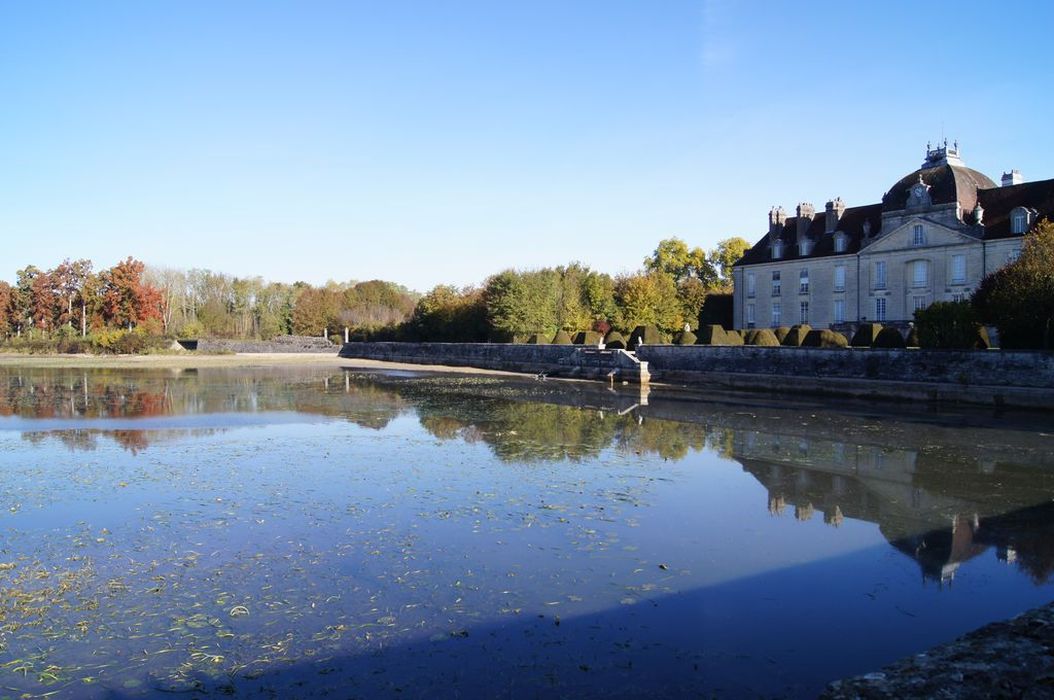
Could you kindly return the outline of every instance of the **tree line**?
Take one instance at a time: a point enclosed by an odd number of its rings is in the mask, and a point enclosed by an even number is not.
[[[12,342],[111,338],[121,333],[153,338],[200,337],[265,340],[282,335],[328,335],[340,341],[345,329],[359,338],[453,341],[520,340],[533,333],[552,335],[558,331],[629,329],[641,324],[653,324],[669,333],[697,323],[706,296],[731,291],[731,266],[749,246],[742,238],[727,239],[708,252],[674,237],[661,241],[637,272],[611,276],[578,263],[532,270],[504,269],[478,286],[459,288],[442,284],[421,295],[391,281],[331,282],[317,287],[301,281],[290,284],[199,269],[183,270],[149,266],[131,257],[98,272],[91,260],[65,260],[49,270],[30,265],[17,271],[14,285],[0,280],[0,338]]]

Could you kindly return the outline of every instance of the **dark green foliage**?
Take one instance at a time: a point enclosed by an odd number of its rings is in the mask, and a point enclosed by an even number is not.
[[[773,332],[777,340],[781,345],[787,336],[790,332],[791,328],[786,326],[781,326],[774,329]]]
[[[572,340],[570,336],[567,331],[560,329],[555,335],[552,341],[552,344],[559,345],[572,345]]]
[[[918,329],[916,325],[912,325],[909,329],[909,331],[905,339],[905,345],[909,348],[917,348],[921,347],[919,333]]]
[[[699,319],[700,328],[704,325],[719,325],[723,328],[730,330],[733,326],[733,297],[731,293],[714,293],[708,295],[703,304]]]
[[[916,311],[914,316],[920,347],[950,349],[987,348],[987,333],[978,322],[973,306],[967,302],[937,302],[924,309]]]
[[[853,336],[850,344],[854,347],[872,347],[883,327],[878,323],[864,323],[856,331]]]
[[[592,346],[596,346],[603,341],[603,335],[596,331],[591,330],[589,331],[580,331],[574,336],[573,343],[577,345]]]
[[[627,342],[624,336],[619,331],[612,331],[605,337],[605,346],[609,349],[627,349]]]
[[[729,339],[727,333],[722,326],[715,324],[710,324],[699,327],[697,344],[706,345],[731,345],[732,343]]]
[[[665,335],[654,325],[637,325],[630,335],[629,347],[632,351],[636,348],[638,341],[642,341],[646,345],[650,345],[667,344],[668,342]]]
[[[756,333],[753,336],[752,341],[747,342],[747,344],[763,347],[777,347],[781,344],[773,331],[769,329],[758,329]]]
[[[848,342],[844,335],[838,332],[828,329],[815,329],[809,331],[806,335],[802,343],[802,347],[827,348],[843,348],[848,347]]]
[[[1054,223],[1043,219],[1033,232],[1027,235],[1019,259],[983,279],[971,300],[980,321],[998,327],[1001,347],[1005,349],[1054,349]]]
[[[405,339],[422,342],[483,342],[488,338],[487,313],[481,292],[473,289],[459,290],[451,286],[439,285],[419,300],[408,323]]]
[[[784,346],[791,346],[796,347],[802,345],[811,328],[808,324],[793,325],[780,343]]]
[[[899,349],[905,347],[904,339],[899,330],[893,327],[884,327],[878,334],[872,347],[883,349]]]
[[[676,334],[673,339],[673,343],[677,345],[695,345],[698,339],[696,335],[691,331],[683,331]]]

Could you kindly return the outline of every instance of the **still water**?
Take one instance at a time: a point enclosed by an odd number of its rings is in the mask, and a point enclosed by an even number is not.
[[[329,370],[69,371],[6,368],[0,379],[0,697],[122,698],[163,696],[352,697],[812,696],[832,679],[862,672],[1050,600],[1054,559],[1054,422],[1042,416],[920,412],[910,407],[734,399],[529,380]]]

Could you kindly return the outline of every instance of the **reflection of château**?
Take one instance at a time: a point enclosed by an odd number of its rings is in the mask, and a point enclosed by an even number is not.
[[[982,450],[962,450],[952,456],[929,443],[911,445],[885,442],[876,433],[870,444],[827,439],[813,439],[799,430],[793,435],[754,431],[736,431],[732,454],[768,491],[769,511],[780,516],[792,508],[796,519],[809,521],[818,510],[826,523],[837,526],[847,517],[876,523],[893,547],[917,560],[925,578],[943,582],[950,581],[960,565],[994,546],[999,560],[1016,563],[1038,581],[1046,581],[1054,567],[1054,474],[1050,470],[1051,455],[1044,453],[1037,463],[1026,461],[1029,453],[1009,444],[989,444]]]

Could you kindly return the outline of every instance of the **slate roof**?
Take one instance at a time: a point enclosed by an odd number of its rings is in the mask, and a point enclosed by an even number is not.
[[[861,248],[861,243],[864,238],[863,223],[870,220],[872,236],[881,229],[881,203],[845,209],[837,227],[838,231],[845,233],[848,237],[846,251],[836,254],[834,247],[834,234],[825,233],[826,212],[821,211],[814,215],[807,230],[809,237],[816,243],[808,256],[800,256],[797,247],[797,225],[798,217],[788,217],[778,237],[783,243],[783,253],[779,261],[802,259],[857,253]],[[735,265],[745,265],[772,262],[769,237],[766,235],[744,254]]]
[[[982,173],[963,166],[944,164],[933,167],[917,170],[898,181],[882,198],[883,211],[894,211],[906,209],[910,188],[918,182],[921,174],[923,182],[930,186],[929,194],[934,205],[949,204],[959,201],[964,212],[971,212],[976,205],[977,197],[977,190],[998,187],[995,183]]]
[[[835,253],[833,235],[825,233],[825,211],[818,211],[809,222],[807,232],[814,245],[809,255],[800,257],[797,246],[797,217],[789,217],[777,236],[783,243],[783,253],[778,262],[856,253],[862,248],[864,221],[870,221],[872,237],[880,233],[882,212],[905,210],[909,190],[921,177],[930,187],[930,197],[934,205],[960,202],[965,224],[974,224],[973,210],[979,199],[983,210],[984,240],[992,240],[1014,236],[1010,230],[1010,212],[1019,205],[1037,211],[1038,219],[1049,218],[1054,220],[1054,179],[1000,187],[982,173],[959,165],[943,164],[917,170],[901,179],[886,193],[881,203],[845,209],[836,229],[848,235],[847,248],[843,253]],[[736,266],[775,262],[770,255],[770,238],[766,234],[736,262]]]

